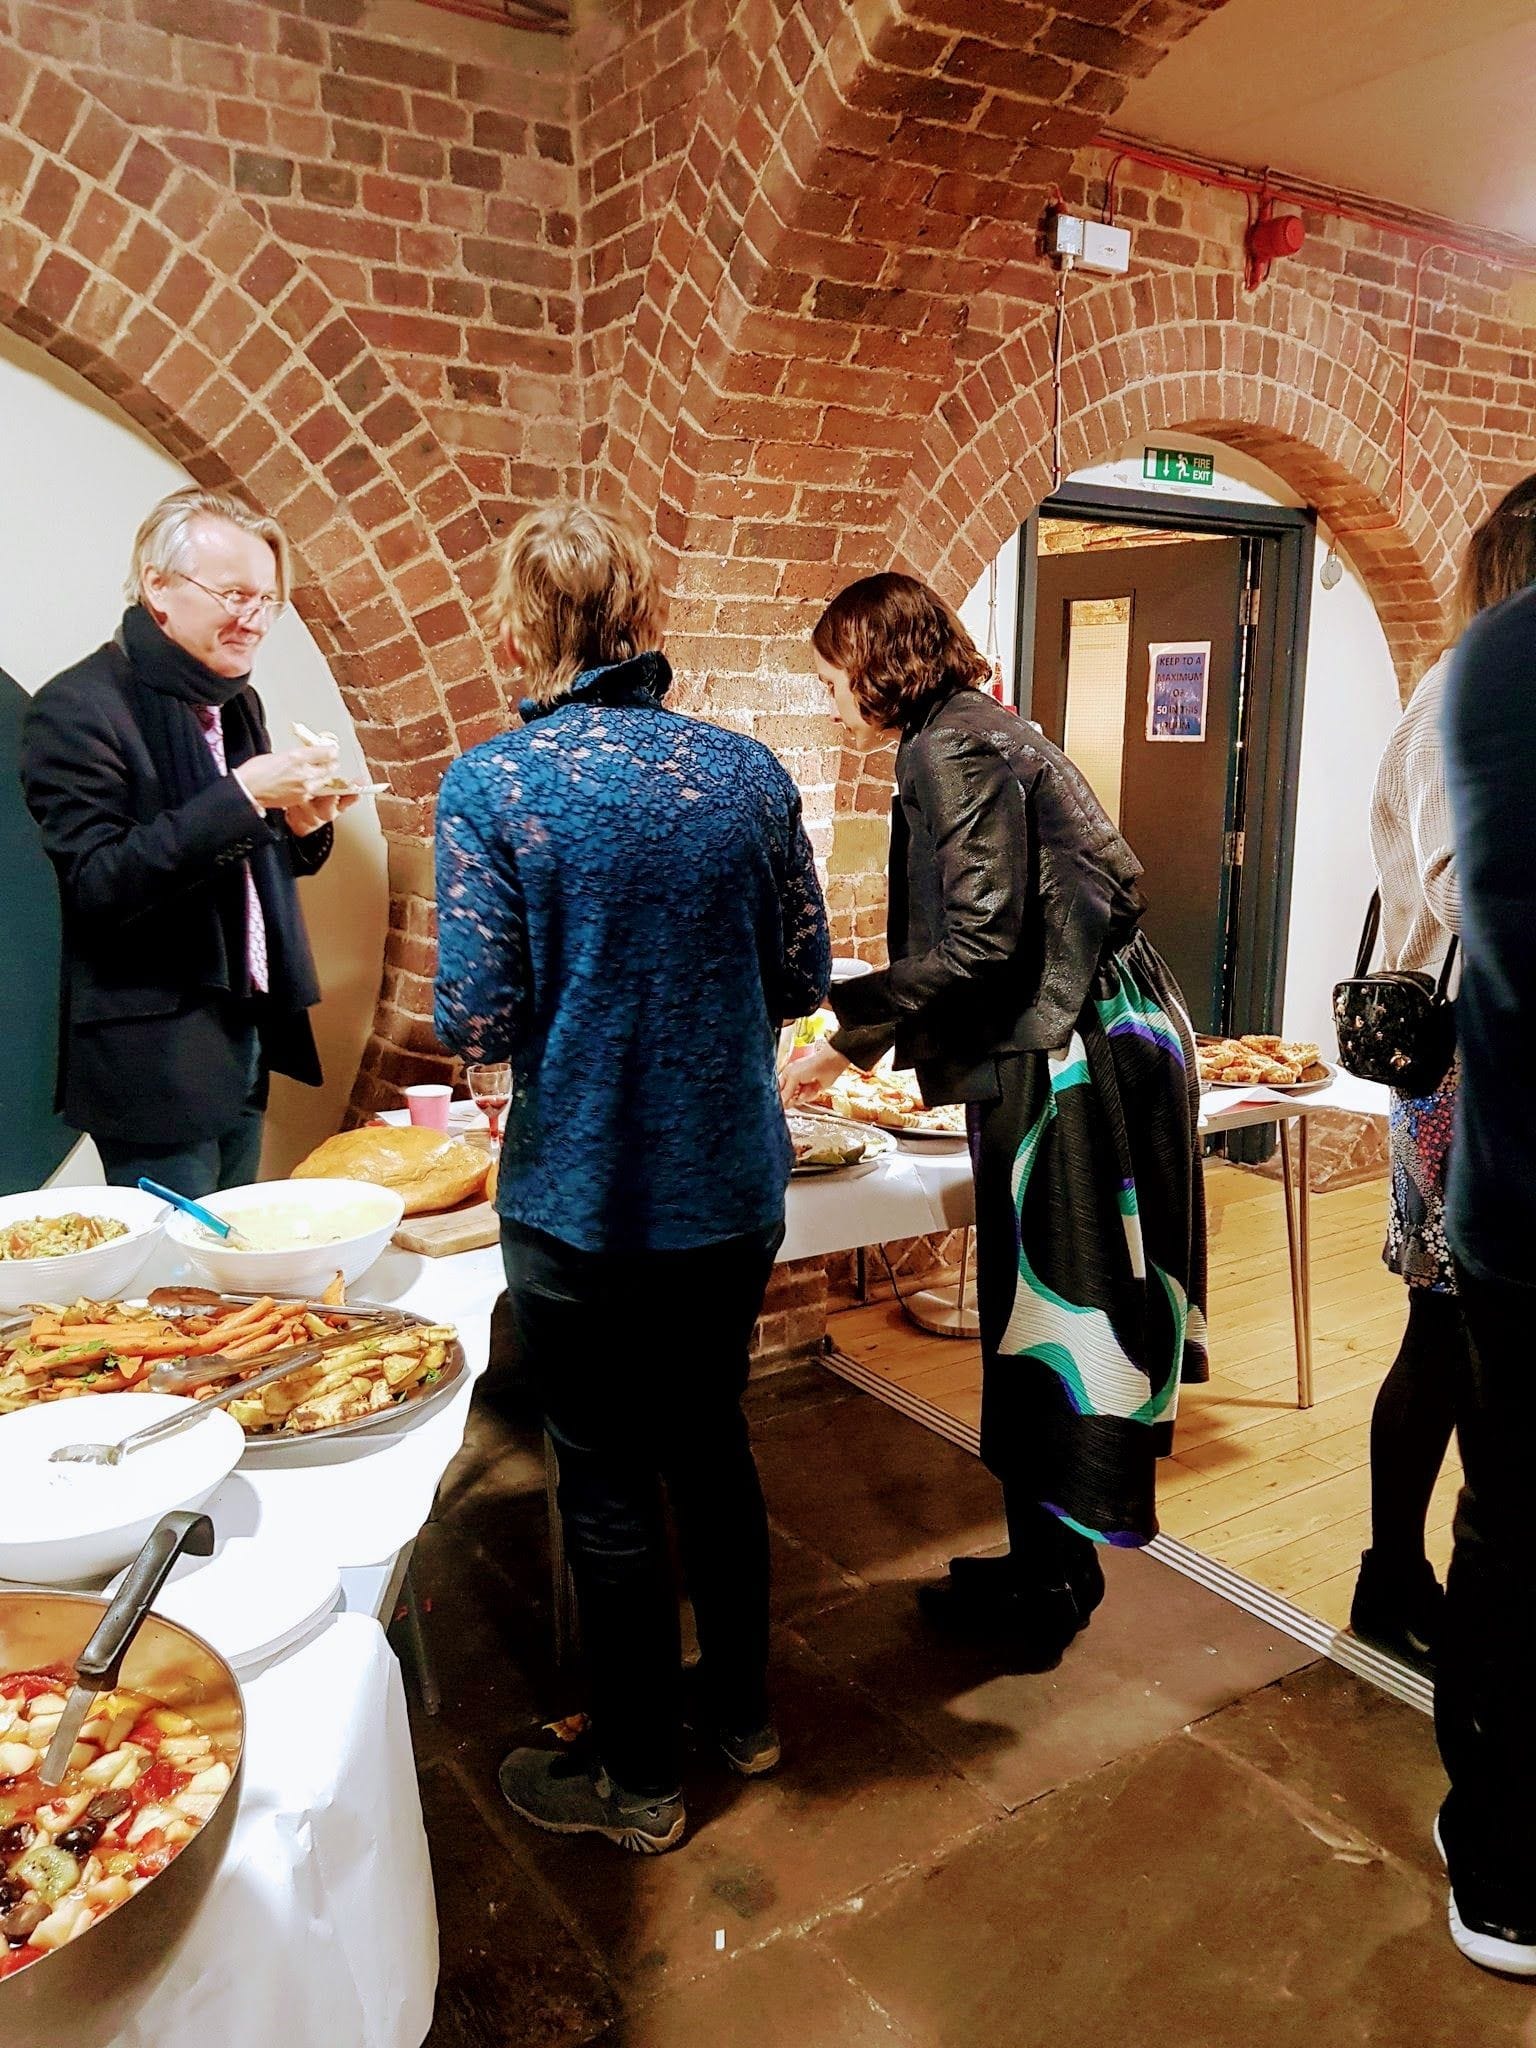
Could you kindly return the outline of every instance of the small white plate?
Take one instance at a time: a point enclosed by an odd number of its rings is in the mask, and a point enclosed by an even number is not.
[[[338,1570],[328,1559],[257,1536],[229,1537],[208,1557],[181,1556],[152,1605],[155,1612],[202,1637],[238,1671],[265,1660],[306,1637],[332,1611],[342,1590]],[[121,1575],[107,1589],[109,1596],[118,1590]]]

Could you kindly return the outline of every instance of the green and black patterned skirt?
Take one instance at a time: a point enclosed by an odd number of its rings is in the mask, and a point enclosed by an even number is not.
[[[1206,1378],[1206,1251],[1204,1195],[1197,1136],[1199,1089],[1190,1024],[1178,986],[1151,944],[1140,936],[1105,962],[1069,1045],[1058,1054],[1019,1054],[999,1061],[1001,1098],[970,1108],[970,1132],[977,1193],[977,1271],[984,1369],[981,1455],[997,1476],[1094,1540],[1134,1547],[1156,1535],[1155,1460],[1170,1449],[1180,1380]]]

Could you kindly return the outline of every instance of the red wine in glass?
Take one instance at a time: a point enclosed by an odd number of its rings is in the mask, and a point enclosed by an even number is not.
[[[511,1075],[508,1063],[469,1066],[466,1070],[466,1077],[473,1100],[486,1116],[493,1146],[499,1149],[504,1117],[511,1098]]]

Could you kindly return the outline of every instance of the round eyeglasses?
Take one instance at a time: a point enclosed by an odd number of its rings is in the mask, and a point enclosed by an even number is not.
[[[184,572],[175,572],[185,581],[194,585],[219,603],[230,617],[238,619],[248,614],[255,613],[270,623],[286,609],[286,601],[273,593],[263,593],[237,589],[217,589]]]

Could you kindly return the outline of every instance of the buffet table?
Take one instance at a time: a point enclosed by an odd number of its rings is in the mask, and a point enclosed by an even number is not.
[[[787,1202],[787,1232],[780,1259],[820,1256],[967,1226],[974,1222],[974,1191],[966,1150],[926,1151],[916,1141],[854,1173],[792,1181]],[[1202,1094],[1199,1131],[1205,1138],[1275,1123],[1278,1127],[1285,1203],[1299,1408],[1313,1406],[1312,1319],[1310,1272],[1309,1119],[1328,1110],[1385,1118],[1390,1098],[1386,1088],[1336,1073],[1326,1085],[1304,1093],[1287,1093],[1260,1086],[1238,1090],[1215,1090]],[[867,1386],[870,1375],[861,1371],[858,1384]]]
[[[384,1635],[408,1549],[428,1515],[443,1473],[462,1443],[473,1382],[416,1427],[317,1461],[320,1446],[296,1446],[277,1463],[243,1463],[206,1506],[219,1535],[270,1538],[275,1557],[297,1544],[327,1554],[341,1570],[342,1605],[300,1644],[241,1677],[249,1719],[244,1782],[231,1847],[193,1925],[117,2048],[385,2048],[419,2048],[431,2023],[437,1976],[437,1918],[400,1669]],[[371,1269],[357,1293],[457,1323],[474,1378],[486,1367],[490,1312],[501,1276],[468,1260],[435,1263],[390,1251]],[[189,1277],[164,1248],[141,1279],[145,1288]]]
[[[454,1400],[411,1429],[346,1448],[296,1445],[275,1458],[242,1464],[207,1505],[219,1535],[270,1538],[275,1557],[293,1545],[330,1558],[340,1570],[342,1602],[305,1640],[242,1677],[249,1719],[245,1781],[231,1848],[195,1922],[117,2048],[319,2048],[419,2048],[431,2023],[437,1972],[436,1913],[400,1669],[384,1637],[410,1549],[463,1438],[474,1382],[487,1364],[490,1312],[504,1282],[497,1247],[434,1260],[390,1249],[363,1278],[357,1294],[458,1325],[472,1377]],[[966,1149],[908,1145],[848,1173],[792,1182],[781,1261],[818,1257],[970,1225],[975,1197]],[[1341,1079],[1312,1095],[1276,1097],[1262,1089],[1205,1099],[1200,1127],[1209,1134],[1277,1121],[1282,1134],[1301,1401],[1310,1401],[1310,1306],[1307,1252],[1306,1119],[1321,1108],[1382,1114],[1386,1092]],[[145,1288],[189,1277],[166,1247],[141,1279]],[[1299,1171],[1288,1137],[1291,1122],[1301,1130]]]

